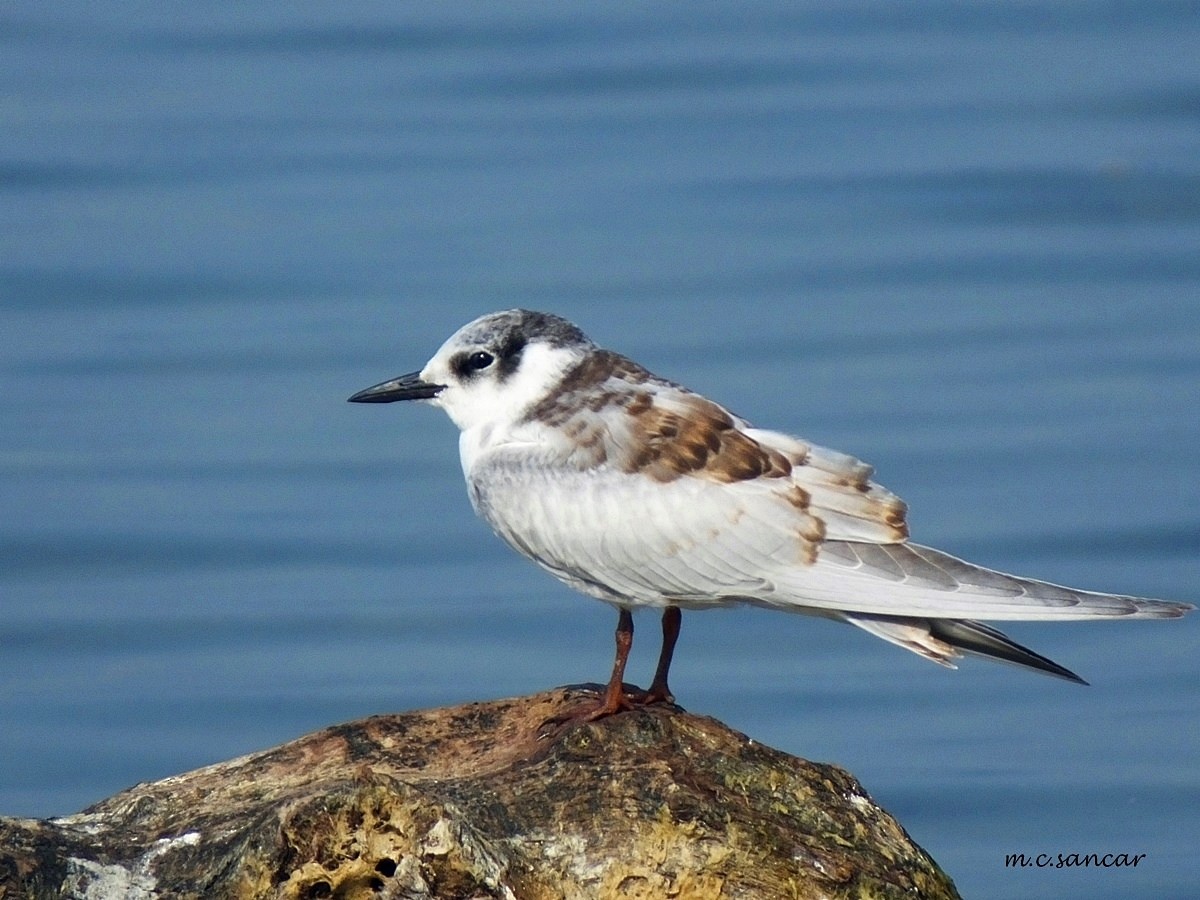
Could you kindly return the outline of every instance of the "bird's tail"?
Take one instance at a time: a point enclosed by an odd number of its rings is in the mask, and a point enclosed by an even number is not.
[[[847,621],[877,636],[947,667],[955,668],[955,661],[968,653],[1038,671],[1081,684],[1088,683],[1072,671],[1017,643],[998,630],[977,621],[962,619],[925,619],[881,616],[854,613],[841,616]]]

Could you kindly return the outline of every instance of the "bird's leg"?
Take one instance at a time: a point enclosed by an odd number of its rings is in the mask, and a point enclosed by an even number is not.
[[[550,718],[541,724],[539,739],[547,738],[562,727],[595,721],[646,704],[675,702],[667,683],[668,672],[680,628],[681,614],[677,607],[667,607],[662,617],[663,643],[654,680],[649,691],[627,695],[623,679],[627,661],[632,646],[634,627],[630,610],[621,609],[615,634],[616,651],[612,673],[599,704],[593,708]]]
[[[668,674],[675,646],[681,628],[681,612],[678,607],[669,606],[663,611],[662,622],[662,631],[663,637],[661,650],[654,678],[648,691],[639,702],[646,704],[662,702],[673,703],[674,699],[668,685]]]
[[[600,705],[586,717],[589,722],[633,707],[624,694],[623,680],[627,659],[632,646],[634,629],[632,615],[628,609],[620,609],[618,624],[615,634],[616,650],[612,674]]]
[[[564,728],[598,720],[620,712],[634,708],[634,703],[625,695],[623,682],[624,672],[633,641],[633,621],[631,611],[621,608],[615,636],[616,650],[612,674],[599,704],[593,707],[588,704],[571,712],[551,717],[541,723],[538,733],[538,740],[547,739]]]

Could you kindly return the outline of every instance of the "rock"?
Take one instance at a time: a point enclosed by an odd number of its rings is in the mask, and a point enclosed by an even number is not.
[[[849,774],[833,766],[811,763],[763,746],[718,722],[666,706],[644,708],[592,723],[547,728],[542,724],[579,706],[584,689],[567,688],[526,697],[366,719],[321,731],[270,750],[129,789],[76,815],[50,820],[0,819],[0,899],[17,898],[405,898],[515,898],[519,900],[562,898],[950,898],[958,896],[951,881]]]

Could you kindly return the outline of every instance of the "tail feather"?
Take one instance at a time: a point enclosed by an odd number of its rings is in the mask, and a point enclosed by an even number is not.
[[[1034,670],[1080,684],[1088,683],[1072,671],[1017,643],[998,630],[977,621],[962,619],[927,619],[870,615],[854,613],[841,616],[847,621],[881,638],[947,667],[955,668],[955,661],[968,653]]]
[[[1086,681],[1070,670],[1039,654],[1017,643],[998,630],[977,621],[965,620],[934,619],[929,621],[930,635],[962,651],[1042,672],[1074,682],[1086,685]]]

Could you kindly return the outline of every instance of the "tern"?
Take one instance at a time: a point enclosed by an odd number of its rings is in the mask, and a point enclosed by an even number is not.
[[[873,468],[855,458],[779,432],[756,428],[724,407],[592,342],[575,324],[552,314],[516,309],[483,315],[455,332],[420,371],[400,376],[353,394],[352,403],[418,400],[442,408],[460,430],[460,458],[472,507],[511,547],[578,591],[617,608],[615,665],[602,697],[582,718],[597,719],[635,706],[674,700],[667,679],[681,623],[681,611],[745,604],[843,621],[949,668],[966,652],[1086,683],[1071,671],[1019,644],[982,620],[1081,620],[1175,618],[1194,608],[1188,604],[1074,589],[987,569],[909,540],[906,505],[872,478]],[[662,610],[662,647],[649,690],[626,693],[622,678],[633,638],[632,610],[645,607]]]

